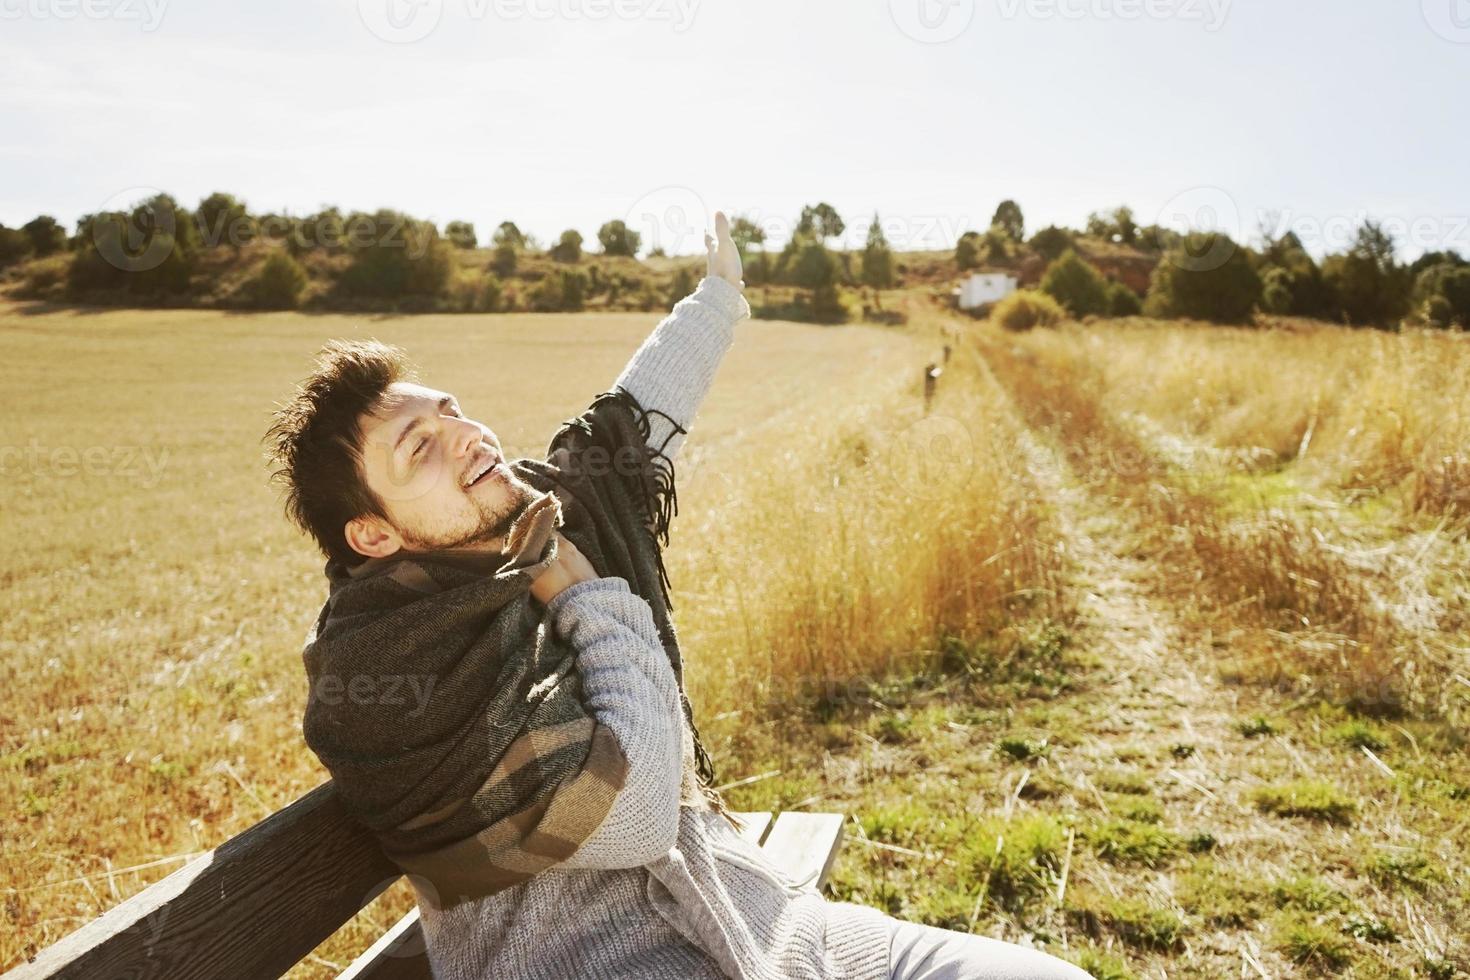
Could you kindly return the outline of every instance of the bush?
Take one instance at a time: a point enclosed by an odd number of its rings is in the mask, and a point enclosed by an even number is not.
[[[445,228],[444,237],[457,248],[466,249],[474,249],[478,243],[476,232],[472,223],[463,221],[450,221]]]
[[[449,281],[452,266],[447,247],[432,223],[413,219],[396,212],[381,210],[372,215],[355,214],[348,218],[346,240],[353,259],[339,281],[339,290],[346,295],[395,299],[411,296],[423,297],[441,295]]]
[[[561,270],[547,276],[540,281],[532,292],[530,299],[531,310],[538,312],[575,312],[583,309],[588,282],[586,274],[580,270]]]
[[[1032,250],[1049,262],[1054,261],[1074,246],[1071,234],[1065,230],[1056,226],[1050,226],[1037,232],[1031,239],[1029,243]]]
[[[65,231],[55,219],[48,215],[41,215],[26,224],[20,229],[30,242],[31,249],[36,257],[44,257],[64,249],[67,243],[67,236]]]
[[[1115,317],[1137,316],[1142,312],[1142,302],[1140,297],[1131,289],[1120,282],[1111,282],[1107,289],[1109,313]]]
[[[961,271],[966,271],[977,268],[981,265],[980,254],[982,240],[979,234],[973,231],[966,231],[957,242],[954,257],[957,268]]]
[[[253,299],[258,306],[267,309],[292,309],[297,306],[308,279],[305,269],[283,249],[277,249],[270,253],[253,282]]]
[[[1019,290],[1001,300],[991,312],[991,319],[1005,329],[1012,331],[1026,331],[1038,326],[1047,327],[1055,325],[1066,318],[1066,310],[1049,295],[1036,290]]]
[[[136,206],[131,212],[112,212],[85,216],[79,221],[78,250],[68,271],[68,291],[74,296],[124,290],[136,296],[157,297],[188,292],[198,247],[198,230],[191,215],[166,194],[160,194]]]
[[[1081,259],[1074,250],[1068,250],[1047,268],[1040,285],[1041,290],[1056,299],[1073,317],[1107,313],[1109,308],[1107,282],[1095,268]]]
[[[634,257],[641,246],[641,234],[628,228],[625,222],[619,219],[607,222],[600,227],[597,238],[605,255]]]
[[[563,232],[557,244],[549,250],[549,255],[556,261],[568,263],[575,263],[581,260],[583,239],[577,231],[570,229]]]
[[[1167,317],[1186,317],[1221,323],[1240,323],[1248,321],[1262,294],[1263,285],[1246,252],[1225,235],[1218,233],[1198,233],[1188,236],[1170,250],[1154,269],[1147,306],[1151,314]]]
[[[16,263],[28,257],[31,253],[31,244],[27,236],[20,230],[7,228],[0,224],[0,268]]]
[[[1463,328],[1470,327],[1470,267],[1445,262],[1424,269],[1416,279],[1414,295],[1423,319],[1431,325],[1442,328],[1457,325]]]

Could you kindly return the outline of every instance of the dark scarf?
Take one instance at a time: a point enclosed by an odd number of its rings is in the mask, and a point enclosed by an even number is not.
[[[530,583],[555,557],[557,528],[583,553],[600,576],[621,576],[649,605],[680,688],[682,708],[694,739],[696,776],[686,761],[684,801],[728,814],[684,691],[683,663],[670,613],[669,584],[661,549],[677,506],[672,463],[648,444],[648,414],[627,391],[616,387],[559,429],[543,462],[523,458],[510,464],[519,477],[545,495],[520,515],[504,554],[445,552],[396,555],[354,566],[328,562],[329,596],[303,654],[311,687],[303,728],[306,741],[329,771],[347,810],[376,835],[384,850],[442,909],[508,888],[569,857],[601,824],[626,777],[627,763],[616,737],[585,709],[574,650],[542,624],[545,609],[530,596]]]

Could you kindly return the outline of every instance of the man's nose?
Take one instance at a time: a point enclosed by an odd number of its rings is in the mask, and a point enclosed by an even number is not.
[[[454,445],[456,456],[463,456],[473,451],[480,441],[482,436],[482,430],[474,423],[467,420],[454,418],[449,420],[455,427],[452,444]]]

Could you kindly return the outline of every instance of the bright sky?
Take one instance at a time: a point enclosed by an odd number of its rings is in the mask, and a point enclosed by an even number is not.
[[[1317,251],[1342,247],[1364,214],[1391,221],[1409,257],[1427,248],[1470,248],[1470,135],[1463,109],[1470,82],[1470,0],[300,0],[0,0],[0,221],[13,227],[44,211],[63,221],[164,188],[190,207],[216,188],[240,195],[254,211],[396,208],[437,221],[472,220],[482,236],[507,217],[546,240],[573,226],[591,240],[602,221],[620,216],[671,251],[699,251],[700,210],[750,213],[780,239],[803,204],[829,200],[844,215],[856,242],[877,210],[895,247],[951,247],[960,230],[984,228],[1001,198],[1018,199],[1031,230],[1051,222],[1080,225],[1090,211],[1128,203],[1141,223],[1220,225],[1253,239],[1264,215],[1275,211]]]

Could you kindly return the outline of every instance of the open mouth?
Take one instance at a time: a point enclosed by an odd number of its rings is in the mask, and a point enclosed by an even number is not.
[[[467,471],[463,485],[467,490],[477,485],[502,476],[504,468],[502,459],[499,455],[492,453],[485,456],[478,461]]]

